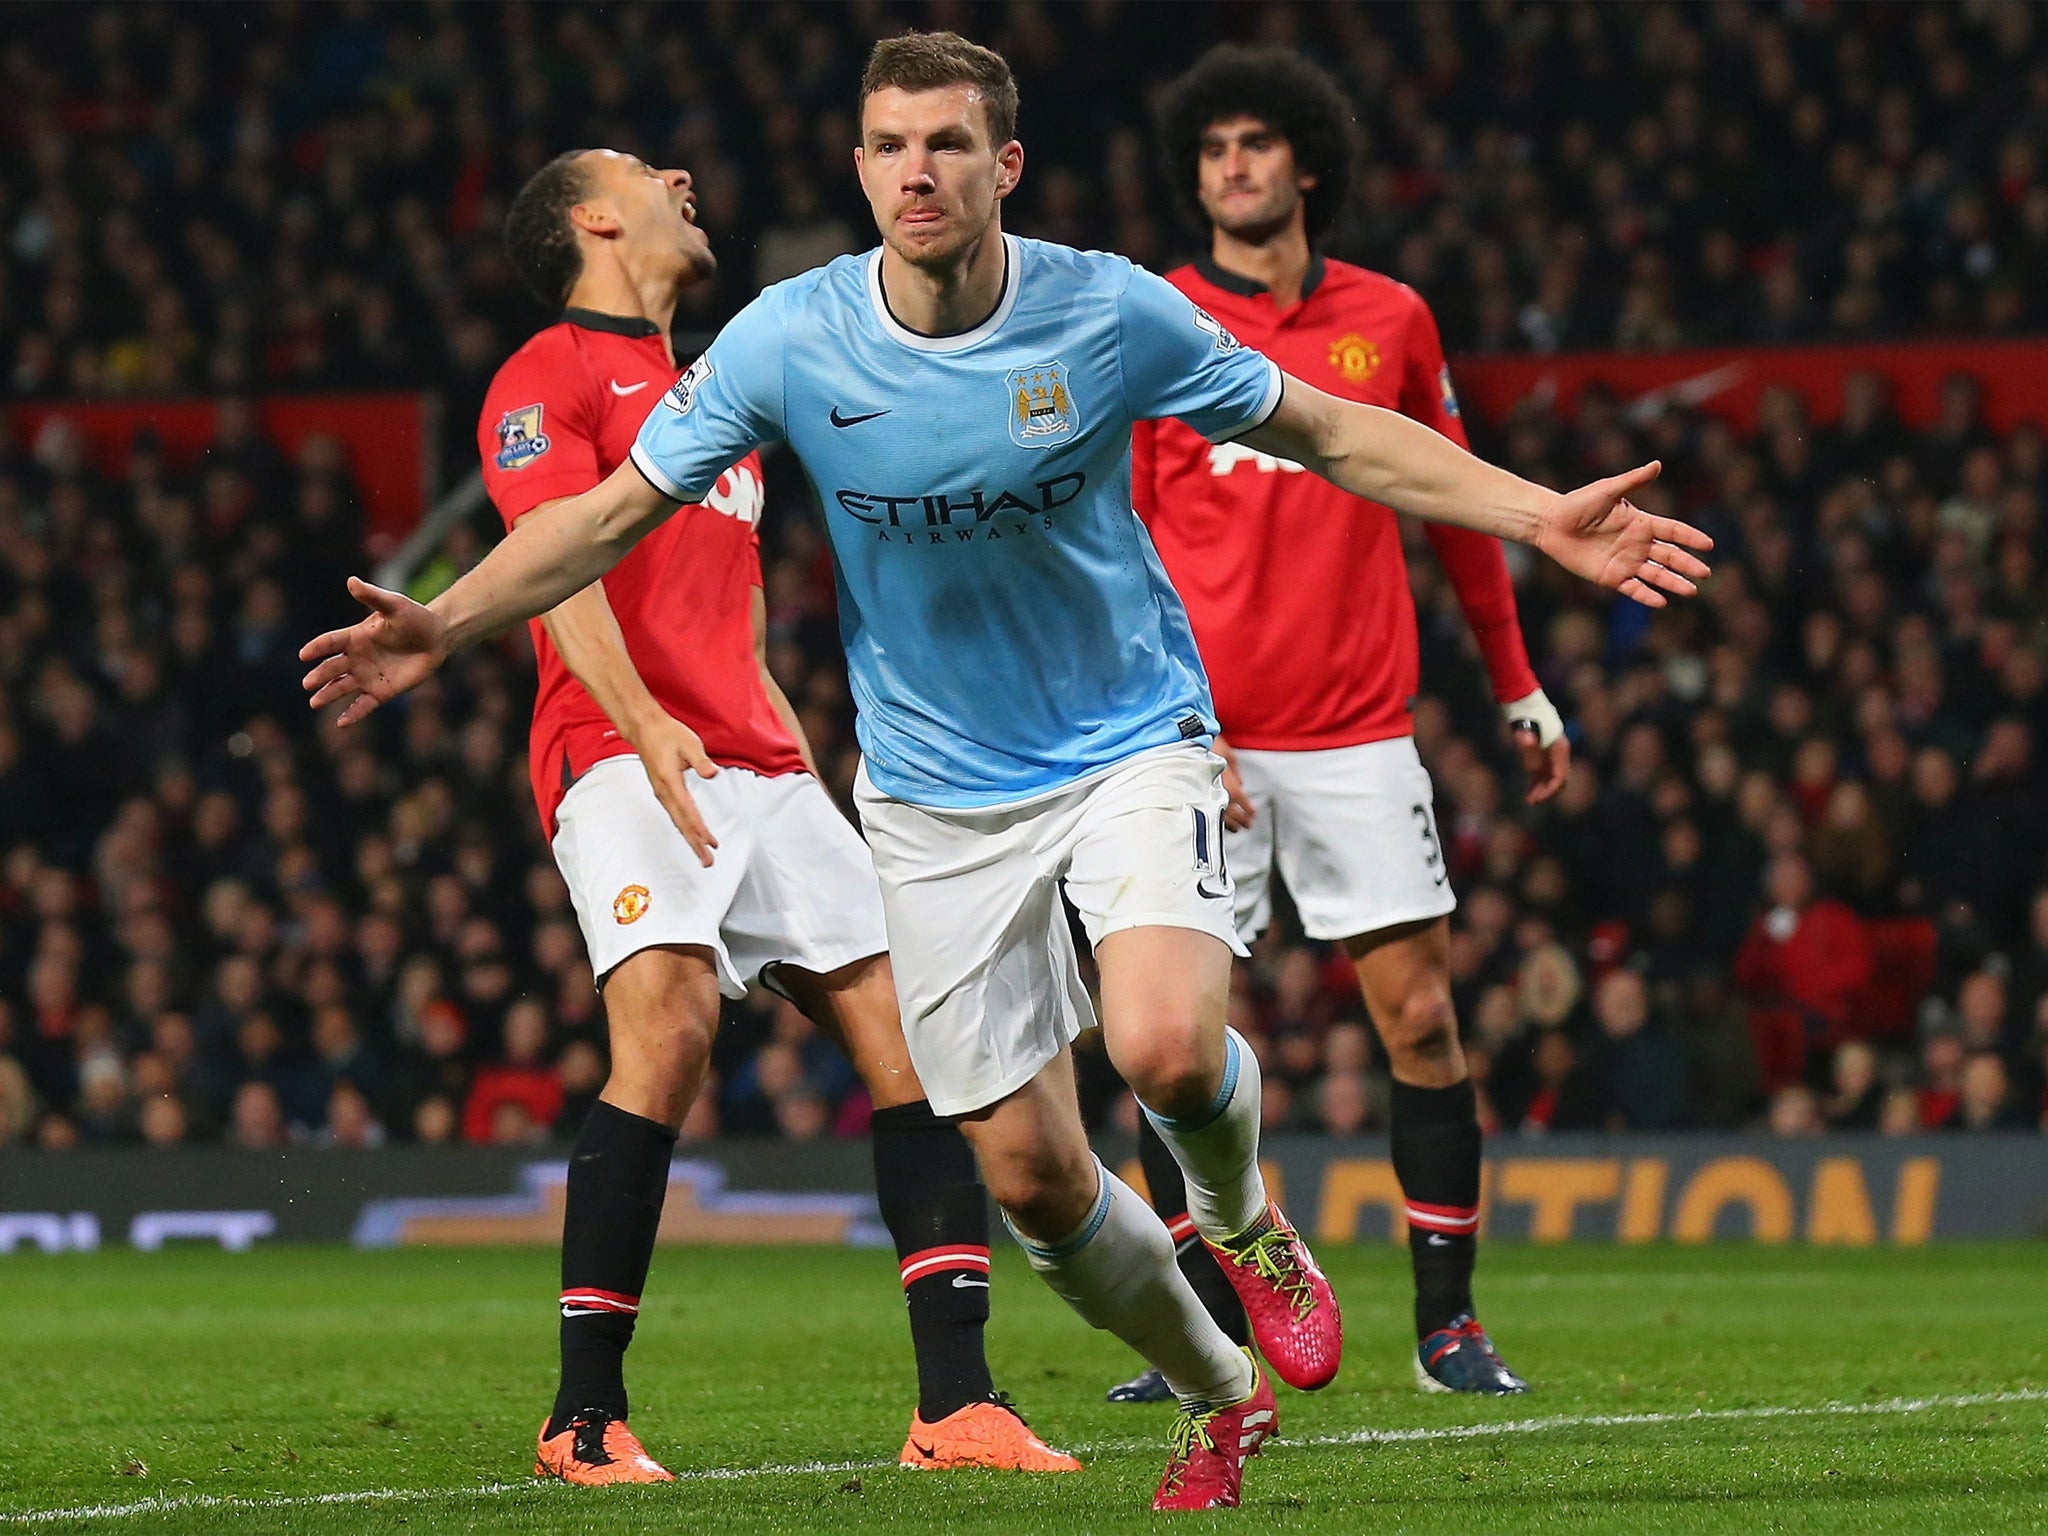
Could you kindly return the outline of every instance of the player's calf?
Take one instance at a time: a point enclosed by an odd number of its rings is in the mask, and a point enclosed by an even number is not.
[[[1404,1083],[1447,1087],[1465,1079],[1467,1071],[1458,1035],[1457,1018],[1446,980],[1440,985],[1411,989],[1380,1033],[1394,1079]]]
[[[1084,1222],[1095,1206],[1098,1190],[1094,1174],[1095,1160],[1077,1123],[1071,1135],[1051,1133],[1051,1127],[1033,1126],[1019,1136],[972,1117],[962,1124],[973,1146],[982,1180],[1014,1231],[1024,1238],[1051,1239],[1072,1232]],[[1038,1088],[1036,1082],[999,1108],[1025,1113],[1018,1101]]]
[[[934,1114],[906,1050],[889,959],[878,954],[824,975],[788,968],[779,974],[798,1004],[838,1039],[858,1068],[875,1104],[871,1133],[877,1196],[883,1219],[896,1246],[918,1373],[918,1403],[901,1457],[904,1464],[927,1468],[977,1467],[1032,1471],[1078,1471],[1079,1463],[1045,1445],[992,1382],[984,1347],[991,1281],[987,1192],[978,1176],[974,1153],[957,1123]]]
[[[571,1156],[565,1196],[560,1307],[561,1376],[545,1439],[556,1440],[579,1414],[623,1422],[629,1412],[622,1360],[631,1341],[663,1207],[676,1132],[601,1100],[590,1111]]]
[[[1016,1233],[1034,1270],[1090,1325],[1114,1334],[1161,1371],[1175,1395],[1185,1403],[1240,1402],[1255,1386],[1244,1357],[1204,1311],[1175,1262],[1172,1242],[1160,1220],[1132,1190],[1091,1158],[1096,1185],[1087,1215],[1068,1232],[1048,1240]]]
[[[1443,1088],[1416,1086],[1397,1077],[1391,1086],[1391,1158],[1405,1197],[1411,1261],[1415,1278],[1415,1324],[1418,1340],[1473,1312],[1471,1285],[1476,1258],[1482,1143],[1473,1087],[1467,1079]]]
[[[1476,1259],[1481,1142],[1471,1083],[1463,1080],[1447,1088],[1420,1088],[1397,1079],[1393,1085],[1392,1137],[1395,1167],[1404,1191],[1411,1258],[1416,1284],[1414,1314],[1418,1344],[1412,1365],[1418,1387],[1426,1391],[1503,1395],[1527,1391],[1526,1383],[1503,1363],[1489,1336],[1473,1317],[1472,1276]]]
[[[1257,1160],[1261,1077],[1255,1053],[1234,1031],[1226,1030],[1224,1081],[1200,1114],[1176,1120],[1151,1113],[1150,1119],[1185,1174],[1190,1216],[1243,1306],[1254,1339],[1280,1379],[1301,1390],[1316,1390],[1332,1379],[1342,1358],[1342,1321],[1333,1292],[1302,1239],[1269,1200]]]
[[[1114,1334],[1165,1374],[1177,1393],[1192,1401],[1233,1402],[1251,1388],[1243,1357],[1206,1314],[1175,1263],[1174,1244],[1157,1215],[1090,1152],[1074,1092],[1070,1054],[1063,1052],[1025,1087],[963,1122],[987,1179],[1034,1270],[1091,1325]],[[1038,1196],[1028,1210],[1010,1203],[1021,1194]],[[1063,1171],[1077,1162],[1082,1171],[1077,1178]]]
[[[984,1351],[984,1332],[990,1309],[990,1240],[985,1193],[977,1176],[972,1153],[956,1126],[935,1117],[925,1101],[875,1110],[871,1126],[878,1204],[896,1246],[918,1373],[918,1422],[936,1425],[974,1404],[993,1401],[995,1394]]]
[[[663,1210],[676,1130],[700,1082],[718,1007],[716,981],[704,952],[650,948],[624,960],[604,982],[615,1064],[603,1097],[590,1110],[571,1153],[565,1191],[560,1306],[561,1373],[556,1401],[542,1436],[560,1467],[605,1466],[574,1453],[577,1445],[601,1452],[612,1427],[623,1433],[629,1406],[622,1365],[633,1334]],[[623,1474],[592,1475],[597,1482],[634,1481]],[[563,1439],[577,1421],[587,1426],[568,1442]]]

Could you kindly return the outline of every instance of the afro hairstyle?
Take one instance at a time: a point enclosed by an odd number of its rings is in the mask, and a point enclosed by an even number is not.
[[[1306,234],[1313,243],[1330,230],[1347,200],[1358,155],[1355,109],[1334,77],[1291,48],[1225,44],[1212,48],[1166,89],[1159,109],[1159,133],[1168,180],[1185,212],[1201,229],[1209,226],[1198,196],[1201,137],[1212,124],[1242,115],[1257,118],[1287,139],[1300,171],[1315,176],[1317,185],[1303,193]]]

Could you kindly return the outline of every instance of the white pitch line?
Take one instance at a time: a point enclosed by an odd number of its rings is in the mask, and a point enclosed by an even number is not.
[[[1556,1429],[1652,1426],[1803,1417],[1913,1414],[1935,1408],[1953,1408],[2048,1401],[2048,1389],[2017,1389],[2008,1391],[1913,1398],[1894,1398],[1868,1403],[1838,1403],[1814,1406],[1770,1405],[1727,1409],[1599,1415],[1566,1415],[1454,1426],[1384,1430],[1364,1429],[1291,1441],[1283,1439],[1271,1442],[1276,1449],[1289,1445],[1322,1447],[1468,1439],[1543,1432]]]
[[[1622,1414],[1563,1415],[1464,1425],[1383,1430],[1361,1429],[1339,1434],[1271,1441],[1272,1450],[1460,1440],[1541,1433],[1561,1429],[1649,1427],[1766,1419],[1916,1414],[1930,1410],[2048,1401],[2048,1389],[2018,1389],[2006,1391],[1888,1399],[1867,1403],[1834,1403],[1810,1406],[1766,1405],[1741,1408]],[[305,1507],[428,1502],[526,1492],[546,1494],[560,1485],[523,1481],[497,1482],[461,1488],[360,1490],[286,1496],[158,1495],[127,1503],[106,1503],[0,1514],[0,1525],[33,1525],[63,1520],[90,1521],[206,1510],[269,1511]],[[895,1461],[865,1460],[704,1469],[677,1473],[678,1482],[723,1481],[810,1474],[860,1473],[893,1468]],[[1144,1441],[1074,1447],[1080,1453],[1134,1449]]]

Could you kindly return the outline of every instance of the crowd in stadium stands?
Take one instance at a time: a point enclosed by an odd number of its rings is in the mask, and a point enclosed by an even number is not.
[[[725,273],[688,302],[697,322],[728,316],[761,285],[866,242],[870,225],[850,172],[855,85],[867,43],[897,24],[953,25],[1003,49],[1018,71],[1033,169],[1010,208],[1020,228],[1159,265],[1181,248],[1146,133],[1147,92],[1225,34],[1294,43],[1333,68],[1358,99],[1368,174],[1333,247],[1429,294],[1453,353],[2009,331],[2048,324],[2048,24],[2025,2],[1857,6],[1507,4],[1176,6],[1090,3],[618,6],[354,4],[250,7],[48,4],[17,9],[0,58],[0,357],[15,392],[57,394],[432,384],[467,402],[537,319],[495,242],[510,191],[563,146],[599,142],[692,170]]]
[[[341,451],[317,436],[288,461],[256,432],[244,395],[289,388],[431,387],[444,397],[450,476],[472,457],[475,405],[496,362],[544,317],[518,294],[495,241],[510,189],[560,147],[601,141],[691,168],[725,265],[680,323],[711,326],[763,283],[868,241],[845,162],[863,42],[896,21],[954,25],[1002,46],[1019,69],[1031,163],[1010,226],[1163,265],[1184,252],[1146,147],[1145,90],[1231,26],[1308,47],[1357,90],[1372,173],[1333,250],[1412,280],[1436,306],[1453,352],[2024,331],[2048,327],[2048,41],[2039,10],[2015,3],[1780,10],[1746,6],[890,5],[840,7],[284,6],[250,29],[236,7],[28,7],[0,53],[0,360],[13,395],[223,394],[218,438],[195,467],[172,470],[147,436],[112,478],[63,430],[0,444],[0,1144],[518,1142],[570,1135],[605,1077],[602,1013],[565,892],[541,843],[522,764],[532,666],[521,638],[466,654],[407,702],[346,733],[312,718],[297,687],[299,641],[347,614],[362,513]],[[1910,433],[1864,376],[1840,424],[1814,425],[1791,394],[1769,396],[1752,436],[1683,409],[1645,420],[1594,388],[1563,417],[1536,406],[1478,430],[1481,451],[1552,484],[1663,458],[1654,499],[1716,535],[1718,574],[1699,601],[1652,615],[1519,561],[1530,651],[1574,732],[1575,771],[1552,806],[1528,811],[1449,589],[1422,545],[1412,555],[1426,670],[1416,725],[1462,903],[1452,937],[1457,1001],[1488,1124],[1500,1132],[1755,1126],[1780,1135],[2048,1126],[2048,526],[2048,450],[2034,428],[1992,433],[1966,378],[1951,382],[1937,427]],[[1345,1134],[1385,1124],[1386,1077],[1346,962],[1279,926],[1241,971],[1235,1022],[1262,1050],[1273,1125]],[[848,1067],[799,1013],[765,993],[734,1007],[687,1136],[858,1134],[867,1108]],[[772,461],[766,573],[773,664],[842,795],[855,752],[826,555],[794,466]],[[1131,1101],[1084,1050],[1090,1113],[1128,1125]],[[438,569],[476,559],[488,530],[459,528]]]

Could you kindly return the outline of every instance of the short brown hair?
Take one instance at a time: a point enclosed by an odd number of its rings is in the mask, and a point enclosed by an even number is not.
[[[859,102],[861,109],[872,93],[891,87],[918,93],[962,84],[980,91],[994,145],[1001,146],[1015,137],[1019,98],[1013,74],[1001,55],[949,31],[925,33],[911,32],[878,41],[872,50],[862,80]]]
[[[562,306],[581,274],[582,260],[569,211],[591,194],[591,179],[581,160],[591,151],[577,148],[559,155],[542,166],[516,194],[506,218],[503,243],[515,272],[544,305]]]

